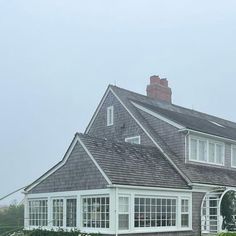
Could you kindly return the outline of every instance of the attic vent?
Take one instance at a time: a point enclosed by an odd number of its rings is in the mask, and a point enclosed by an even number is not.
[[[209,122],[217,126],[225,128],[224,126],[216,122],[212,121],[209,120]]]

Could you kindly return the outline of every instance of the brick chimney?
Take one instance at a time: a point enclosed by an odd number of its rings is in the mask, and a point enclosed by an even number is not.
[[[146,92],[147,90],[147,95],[148,97],[163,101],[170,103],[172,102],[172,93],[171,88],[168,87],[168,81],[166,78],[162,78],[162,79],[158,76],[155,75],[150,77],[150,83],[147,87]]]

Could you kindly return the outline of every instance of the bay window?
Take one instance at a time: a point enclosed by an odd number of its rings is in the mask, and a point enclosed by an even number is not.
[[[83,227],[88,228],[109,228],[109,218],[110,220],[109,211],[110,206],[109,201],[109,197],[84,197],[82,202],[83,204]]]
[[[48,201],[46,200],[29,200],[28,204],[29,210],[29,226],[40,226],[38,227],[47,226],[48,224]]]
[[[223,143],[208,139],[201,138],[197,137],[190,137],[190,141],[189,158],[191,161],[195,161],[213,164],[222,165],[224,164],[224,148],[225,148]]]

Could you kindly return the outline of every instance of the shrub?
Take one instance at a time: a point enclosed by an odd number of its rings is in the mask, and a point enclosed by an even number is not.
[[[56,230],[58,231],[52,230],[51,230],[35,229],[36,230],[26,231],[25,229],[24,234],[26,236],[98,236],[101,234],[90,233],[90,234],[79,232],[81,231],[77,230],[66,231],[62,229]]]

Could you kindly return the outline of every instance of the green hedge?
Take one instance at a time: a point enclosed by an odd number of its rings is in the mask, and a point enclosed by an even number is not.
[[[64,229],[57,230],[59,231],[49,230],[51,231],[39,229],[34,229],[36,230],[28,231],[24,231],[24,235],[27,236],[100,236],[100,234],[90,233],[92,234],[83,233],[79,231],[75,230],[67,231],[62,230]]]
[[[236,232],[231,232],[233,233],[220,233],[219,236],[236,236]]]

